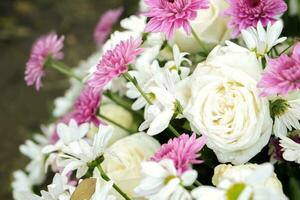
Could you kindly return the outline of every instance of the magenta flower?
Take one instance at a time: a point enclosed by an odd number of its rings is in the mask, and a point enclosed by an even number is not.
[[[277,94],[285,95],[289,93],[288,92],[299,89],[300,85],[300,42],[294,48],[292,56],[290,57],[287,55],[282,55],[275,59],[269,59],[267,71],[263,74],[261,79],[259,83],[258,82],[258,87],[263,89],[261,96],[267,96]]]
[[[117,22],[121,15],[123,11],[123,8],[117,8],[119,9],[109,10],[103,14],[100,18],[98,23],[94,31],[94,39],[97,45],[100,46],[103,44],[108,37],[108,36],[111,32],[114,24]]]
[[[194,133],[192,136],[186,135],[188,134],[184,134],[180,136],[180,137],[169,140],[168,143],[162,145],[160,149],[152,158],[152,160],[158,162],[163,159],[171,159],[174,163],[177,170],[180,175],[191,168],[191,164],[199,164],[204,162],[198,159],[200,155],[199,152],[204,146],[206,144],[207,138],[208,137],[204,136],[200,138],[196,138],[196,136]]]
[[[162,32],[166,33],[168,39],[172,38],[175,31],[180,28],[183,27],[187,34],[191,34],[191,27],[189,21],[194,20],[197,16],[197,11],[200,9],[207,9],[209,6],[209,0],[145,0],[145,2],[149,7],[149,11],[145,15],[150,18],[150,20],[146,27],[145,32]]]
[[[141,53],[142,53],[143,49],[139,48],[142,42],[142,38],[133,39],[132,37],[126,41],[122,41],[112,50],[107,51],[103,56],[100,62],[97,66],[96,70],[88,82],[89,86],[93,88],[97,91],[101,91],[105,86],[107,84],[113,79],[128,71],[128,65],[134,62],[135,58]]]
[[[99,93],[95,93],[93,89],[89,87],[85,87],[87,88],[84,88],[77,100],[75,101],[74,110],[70,115],[68,118],[71,119],[75,119],[78,124],[86,123],[89,122],[89,123],[93,123],[97,126],[99,126],[100,122],[96,115],[98,109],[100,105],[101,99],[101,95],[100,97]]]
[[[287,10],[287,6],[284,0],[228,0],[230,7],[223,13],[227,16],[231,17],[230,23],[229,21],[228,27],[233,29],[232,35],[234,38],[238,36],[242,29],[246,29],[249,27],[256,27],[258,22],[261,21],[262,25],[265,26],[270,22],[274,22],[277,20],[276,17],[282,14]]]
[[[45,74],[44,65],[48,57],[50,56],[54,59],[61,59],[65,56],[64,55],[61,51],[63,47],[64,36],[58,37],[59,36],[55,33],[50,33],[50,34],[40,37],[33,45],[31,52],[30,57],[27,63],[26,62],[25,78],[26,84],[29,86],[35,85],[37,91],[41,88],[42,84],[41,80],[44,75],[45,77]]]

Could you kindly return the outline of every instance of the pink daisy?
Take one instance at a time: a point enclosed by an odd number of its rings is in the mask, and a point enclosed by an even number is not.
[[[35,85],[37,91],[41,88],[42,84],[41,80],[44,75],[45,77],[44,65],[50,55],[53,59],[63,59],[64,55],[61,51],[64,45],[63,44],[64,40],[64,36],[59,37],[56,33],[51,33],[47,35],[40,37],[33,45],[31,52],[30,57],[27,63],[26,62],[25,78],[26,84],[29,86]]]
[[[290,57],[287,55],[282,55],[275,59],[270,59],[268,63],[268,67],[266,72],[263,75],[259,83],[258,82],[258,87],[263,89],[261,96],[266,96],[278,94],[284,95],[288,94],[288,92],[299,89],[300,85],[300,42],[295,47],[292,56]]]
[[[94,88],[95,91],[100,91],[113,79],[128,71],[128,65],[134,62],[135,58],[141,53],[142,53],[143,49],[139,48],[143,40],[140,38],[135,39],[131,37],[128,41],[122,41],[112,50],[108,50],[103,56],[100,62],[97,66],[97,68],[88,83],[90,87]]]
[[[88,87],[86,87],[86,89],[85,87],[76,101],[75,100],[74,110],[70,115],[68,118],[71,119],[75,119],[78,124],[89,122],[93,123],[97,126],[99,126],[100,122],[96,115],[101,101],[101,97],[99,93],[95,93],[92,88]]]
[[[209,0],[145,0],[145,4],[149,6],[149,11],[145,15],[150,18],[150,20],[146,27],[146,32],[162,32],[166,33],[168,39],[172,38],[175,31],[180,28],[183,27],[187,34],[191,34],[191,28],[189,20],[194,20],[197,16],[197,11],[200,9],[207,9],[209,6]]]
[[[246,29],[249,27],[256,27],[258,22],[261,21],[262,25],[265,26],[270,22],[274,22],[277,20],[276,17],[282,14],[287,10],[287,6],[284,0],[228,0],[230,7],[223,13],[227,16],[231,16],[231,19],[229,23],[229,27],[233,29],[232,37],[237,37],[240,33],[242,29]]]
[[[114,24],[117,22],[121,15],[123,11],[123,8],[117,8],[119,9],[109,10],[103,14],[100,18],[98,23],[94,31],[94,39],[98,46],[100,46],[104,43],[108,36],[111,32]]]
[[[190,136],[186,134],[182,134],[180,137],[169,140],[168,143],[162,145],[160,149],[152,158],[152,160],[158,162],[163,159],[171,159],[174,163],[177,170],[180,175],[191,168],[191,164],[199,164],[204,162],[198,159],[200,155],[199,152],[204,146],[206,143],[207,139],[208,138],[204,136],[200,138],[196,138],[196,135],[194,134]]]

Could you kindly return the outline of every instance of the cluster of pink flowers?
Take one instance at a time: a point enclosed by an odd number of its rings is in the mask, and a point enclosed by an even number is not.
[[[33,45],[31,52],[30,57],[27,63],[26,62],[25,76],[25,80],[28,86],[36,85],[35,86],[36,90],[40,89],[42,85],[42,79],[45,74],[44,65],[50,55],[53,59],[63,59],[64,55],[61,51],[64,45],[63,44],[64,40],[64,36],[59,37],[56,33],[50,33],[50,34],[40,37]]]
[[[100,62],[97,66],[97,69],[88,83],[90,87],[94,88],[95,91],[100,91],[113,79],[117,77],[128,71],[128,65],[134,62],[136,57],[144,51],[140,46],[142,42],[142,38],[137,38],[135,39],[131,37],[128,41],[122,41],[113,49],[106,52],[103,56]]]
[[[190,136],[186,134],[182,134],[180,137],[172,139],[169,140],[168,143],[162,145],[159,151],[153,156],[152,160],[157,162],[163,159],[171,159],[174,163],[177,170],[180,175],[191,168],[191,164],[198,164],[202,163],[202,161],[198,159],[200,155],[199,153],[200,151],[204,146],[206,144],[207,138],[206,136],[202,136],[201,138],[197,138],[195,133],[191,135],[193,136]]]
[[[265,26],[270,22],[274,22],[277,20],[276,17],[282,14],[287,10],[287,6],[284,0],[228,0],[230,7],[223,13],[227,16],[231,17],[229,24],[228,23],[229,27],[233,29],[232,36],[237,37],[240,33],[242,29],[246,29],[249,27],[255,27],[259,21]]]
[[[98,23],[94,31],[94,39],[97,45],[100,46],[105,42],[112,30],[113,26],[118,20],[123,12],[123,8],[119,8],[117,9],[109,10],[103,14],[100,18]]]
[[[96,115],[101,102],[101,97],[99,93],[95,93],[93,89],[89,87],[85,87],[82,91],[80,95],[76,101],[75,102],[74,107],[74,111],[70,114],[69,118],[71,119],[75,119],[78,124],[86,123],[87,122],[92,123],[97,126],[99,126],[100,122]]]
[[[177,29],[182,28],[190,35],[191,31],[190,20],[194,20],[197,16],[197,11],[200,9],[207,9],[209,6],[209,0],[145,0],[145,3],[149,6],[149,10],[145,15],[150,18],[150,20],[146,27],[146,32],[162,32],[166,33],[168,39],[172,38],[174,33]]]
[[[300,88],[300,42],[294,48],[293,52],[291,56],[284,54],[279,57],[275,59],[270,59],[268,62],[268,67],[266,71],[263,75],[261,80],[258,84],[258,87],[263,89],[261,96],[266,96],[279,94],[284,95],[288,94],[288,92],[296,90]]]

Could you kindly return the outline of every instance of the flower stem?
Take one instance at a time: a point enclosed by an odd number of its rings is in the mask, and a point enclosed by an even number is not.
[[[50,67],[69,77],[73,78],[81,82],[82,81],[81,78],[76,75],[72,72],[71,68],[64,64],[64,63],[57,60],[55,60],[50,58],[46,61],[45,65],[48,67]]]
[[[180,135],[180,133],[170,124],[169,123],[168,129],[177,137],[181,136]]]
[[[115,125],[129,133],[135,132],[131,130],[129,130],[129,129],[114,121],[99,113],[99,115],[98,113],[99,117],[110,123],[113,123],[111,124]]]
[[[208,52],[206,48],[205,49],[205,45],[201,40],[192,26],[191,27],[191,31],[194,38],[203,50],[206,55]]]
[[[127,194],[122,191],[116,184],[113,184],[113,188],[126,200],[131,200],[131,198],[127,196]],[[106,181],[110,181],[110,179],[107,174],[106,174],[101,166],[102,165],[98,165],[97,167],[100,173],[102,178]]]
[[[110,92],[106,92],[102,94],[104,95],[109,99],[118,105],[122,107],[128,111],[141,117],[143,117],[143,113],[136,111],[132,110],[131,108],[131,104],[130,102],[126,102],[126,100],[117,95],[114,94]]]
[[[196,179],[194,183],[197,187],[202,186],[202,184],[197,180]]]
[[[150,99],[147,95],[148,94],[145,94],[139,85],[136,79],[133,77],[127,72],[123,74],[124,77],[133,84],[140,93],[142,95],[149,105],[153,105],[152,101]],[[168,129],[177,137],[181,136],[180,135],[176,130],[171,124],[169,124]]]
[[[152,103],[150,99],[149,98],[146,93],[144,93],[142,89],[139,85],[136,79],[133,77],[127,72],[123,74],[124,77],[133,84],[140,93],[144,98],[146,100],[148,104],[152,105]]]
[[[290,44],[289,46],[279,53],[279,57],[281,55],[291,48],[294,44]]]

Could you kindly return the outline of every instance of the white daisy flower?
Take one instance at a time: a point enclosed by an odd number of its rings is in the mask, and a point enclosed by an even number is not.
[[[57,126],[57,132],[59,139],[56,143],[56,144],[51,145],[51,144],[44,147],[43,149],[43,153],[48,154],[53,152],[58,151],[62,149],[63,145],[67,145],[71,143],[79,140],[86,136],[89,130],[89,125],[90,124],[86,123],[79,125],[77,123],[74,119],[71,119],[69,123],[70,124],[60,123]]]
[[[42,152],[42,146],[30,140],[26,140],[25,144],[21,145],[20,148],[21,153],[31,159],[30,163],[26,166],[26,170],[29,174],[30,179],[31,179],[34,184],[39,184],[43,182],[45,178],[45,174],[46,175],[44,170],[45,162],[45,157],[43,153]]]
[[[85,175],[89,168],[89,165],[94,161],[95,161],[101,157],[105,151],[109,141],[112,135],[113,128],[109,126],[99,125],[99,131],[94,137],[92,145],[86,140],[82,139],[63,146],[62,151],[64,154],[59,156],[65,159],[62,163],[62,167],[64,167],[62,174],[65,175],[72,171],[77,170],[76,177],[79,178]]]
[[[275,136],[279,137],[281,135],[286,136],[287,134],[289,130],[290,132],[293,128],[297,129],[300,129],[300,122],[299,124],[300,116],[300,99],[292,99],[290,100],[288,99],[279,98],[271,102],[271,110],[272,114],[274,117],[274,124],[273,129]]]
[[[71,196],[75,189],[73,186],[68,185],[68,178],[59,174],[55,174],[52,184],[48,185],[48,191],[41,191],[41,196],[36,195],[32,195],[26,194],[25,196],[26,198],[24,199],[36,200],[70,200]]]
[[[168,126],[173,116],[178,117],[182,112],[182,108],[180,102],[176,98],[175,93],[176,87],[173,79],[171,74],[168,70],[164,70],[165,78],[165,83],[159,87],[150,87],[149,90],[153,97],[152,98],[153,105],[149,105],[145,110],[145,115],[144,113],[145,121],[139,126],[139,131],[143,131],[148,129],[147,134],[150,135],[155,135],[160,133],[165,130]]]
[[[259,21],[257,25],[257,28],[251,27],[245,30],[242,30],[242,36],[249,50],[254,51],[257,55],[259,57],[265,56],[274,46],[283,42],[288,38],[284,37],[279,38],[283,29],[283,22],[279,20],[272,25],[270,22],[267,27],[267,30],[264,29],[261,22]]]
[[[111,180],[107,182],[106,181],[102,179],[101,175],[98,169],[95,169],[93,175],[93,177],[97,179],[96,182],[96,186],[95,191],[92,197],[91,196],[91,200],[116,200],[116,198],[115,196],[110,194],[113,189],[113,184],[114,184],[112,180]]]
[[[145,93],[150,93],[150,87],[157,86],[163,79],[162,68],[160,68],[159,63],[155,60],[152,64],[146,67],[146,66],[140,68],[135,70],[129,71],[129,74],[136,79],[139,85]],[[137,110],[142,109],[145,105],[146,107],[147,103],[143,96],[140,93],[130,81],[127,85],[128,89],[126,94],[129,98],[137,100],[132,104],[132,109]]]
[[[178,175],[175,167],[173,161],[167,159],[159,162],[159,163],[151,161],[141,163],[142,168],[142,172],[144,175],[144,179],[140,183],[140,185],[134,190],[138,195],[147,199],[156,200],[191,200],[192,198],[189,192],[184,188],[187,186],[191,186],[197,178],[197,172],[193,170],[188,171],[182,174],[183,175]]]
[[[13,173],[13,179],[14,177],[12,184],[11,184],[13,192],[13,196],[15,200],[24,200],[24,193],[26,193],[28,195],[33,195],[33,188],[34,184],[32,182],[31,178],[24,172],[20,170],[17,171]]]
[[[283,149],[283,157],[286,161],[295,162],[299,164],[300,164],[300,144],[285,136],[280,136],[280,145]]]
[[[89,124],[87,123],[81,124],[79,127],[77,123],[74,119],[71,119],[69,123],[70,124],[60,123],[58,124],[56,128],[59,139],[58,140],[55,144],[49,144],[45,146],[42,150],[42,153],[46,154],[48,158],[47,159],[45,163],[45,170],[47,171],[48,167],[51,166],[54,171],[57,171],[61,161],[61,159],[59,156],[62,150],[62,147],[71,143],[79,140],[86,136],[89,130]]]

